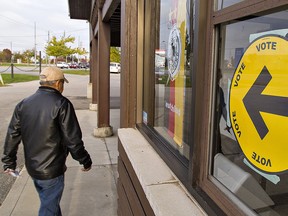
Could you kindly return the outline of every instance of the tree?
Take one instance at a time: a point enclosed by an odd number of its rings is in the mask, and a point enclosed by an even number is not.
[[[24,59],[25,59],[27,63],[30,63],[31,58],[34,57],[35,51],[35,49],[28,49],[23,52]]]
[[[87,54],[88,53],[85,49],[85,48],[80,49],[82,48],[77,48],[76,50],[76,54],[83,55]]]
[[[48,44],[45,48],[46,50],[46,54],[50,56],[54,56],[56,59],[56,63],[58,57],[64,57],[69,56],[75,53],[77,53],[77,48],[74,49],[65,45],[68,43],[74,43],[75,39],[74,37],[70,37],[69,35],[68,37],[62,36],[58,41],[57,39],[54,35],[52,38],[52,40],[50,40]]]
[[[1,51],[0,52],[0,62],[6,62],[5,59],[4,53]]]
[[[120,58],[121,60],[120,55],[119,48],[115,47],[111,47],[110,50],[110,62],[116,62],[120,63]]]
[[[18,59],[21,59],[21,63],[22,61],[23,63],[24,57],[20,52],[16,52],[15,54],[14,52],[14,62],[17,62]]]
[[[5,59],[2,59],[6,62],[10,62],[11,61],[12,53],[10,49],[3,49],[2,54],[3,52],[3,58]]]

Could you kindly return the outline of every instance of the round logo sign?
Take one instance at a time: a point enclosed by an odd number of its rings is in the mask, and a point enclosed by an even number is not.
[[[258,169],[267,173],[280,173],[288,170],[288,163],[287,156],[288,148],[286,134],[288,130],[288,71],[287,67],[288,61],[288,41],[283,37],[272,35],[268,35],[252,42],[243,55],[237,67],[232,80],[230,90],[230,101],[229,105],[231,125],[238,142],[246,157],[251,164]]]
[[[181,43],[180,32],[176,25],[174,25],[169,35],[168,42],[168,65],[168,69],[170,77],[171,81],[175,80],[179,72],[180,65],[181,49]]]

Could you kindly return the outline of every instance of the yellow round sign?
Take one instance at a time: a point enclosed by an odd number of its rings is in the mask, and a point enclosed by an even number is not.
[[[269,173],[280,173],[288,170],[288,161],[287,157],[288,147],[288,143],[286,135],[288,132],[288,41],[284,38],[279,36],[269,35],[258,39],[252,42],[243,55],[234,74],[231,84],[230,93],[230,101],[229,105],[231,125],[238,142],[242,150],[246,157],[253,166],[262,171]]]

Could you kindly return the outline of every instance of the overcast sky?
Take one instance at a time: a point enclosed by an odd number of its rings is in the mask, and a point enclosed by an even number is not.
[[[49,37],[55,36],[59,38],[65,34],[66,37],[69,36],[75,37],[75,43],[71,47],[81,47],[89,51],[89,26],[87,22],[83,20],[78,20],[70,19],[69,14],[68,0],[0,0],[1,9],[0,12],[0,51],[7,48],[11,50],[12,47],[12,52],[21,52],[28,49],[33,49],[35,46],[35,34],[36,36],[36,50],[42,52],[45,56],[44,49]],[[36,28],[36,34],[34,33]]]

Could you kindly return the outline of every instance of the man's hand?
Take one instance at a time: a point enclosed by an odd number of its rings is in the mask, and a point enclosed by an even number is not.
[[[5,170],[4,173],[8,174],[14,177],[19,177],[19,172],[15,170],[11,169],[10,170],[9,168]]]
[[[92,167],[92,166],[89,167],[85,169],[84,166],[81,170],[85,172],[89,171]]]

